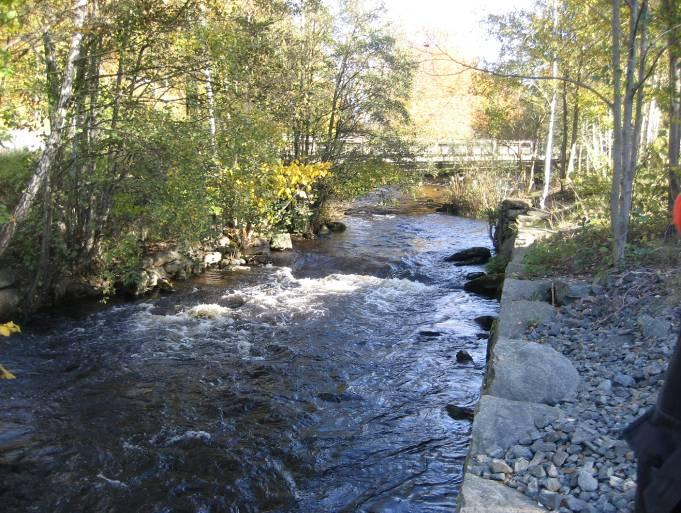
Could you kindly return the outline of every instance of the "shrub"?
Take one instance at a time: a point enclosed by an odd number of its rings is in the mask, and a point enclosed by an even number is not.
[[[488,212],[493,211],[505,198],[521,196],[522,188],[519,181],[517,168],[496,168],[492,170],[480,170],[475,173],[465,172],[450,177],[449,200],[450,210],[457,215],[464,215],[479,218],[485,217]]]

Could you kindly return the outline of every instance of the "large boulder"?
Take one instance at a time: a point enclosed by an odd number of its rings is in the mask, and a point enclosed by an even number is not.
[[[554,293],[556,305],[563,306],[574,302],[588,296],[592,293],[591,284],[573,280],[556,280],[554,283]]]
[[[485,479],[469,472],[466,473],[459,498],[459,513],[545,513],[545,509],[538,505],[528,497],[501,482]]]
[[[175,290],[167,275],[163,267],[151,269],[143,269],[136,272],[126,284],[126,292],[131,295],[137,297],[145,295],[156,290],[160,290],[169,292]]]
[[[471,446],[471,454],[487,454],[494,448],[508,449],[515,445],[531,431],[537,430],[536,425],[546,425],[558,419],[561,413],[558,408],[541,404],[519,401],[515,401],[490,395],[483,395],[480,400],[473,427]]]
[[[159,251],[155,253],[149,255],[144,258],[142,263],[144,268],[160,267],[170,262],[182,259],[183,255],[179,251],[175,249],[169,249],[167,250]]]
[[[465,283],[464,288],[465,291],[481,295],[487,297],[494,298],[499,297],[504,280],[504,274],[491,274],[489,275],[485,275]]]
[[[291,237],[289,233],[277,233],[272,236],[270,242],[270,250],[277,251],[292,250],[292,242]]]
[[[495,396],[518,401],[527,401],[554,405],[575,397],[580,380],[579,374],[570,360],[552,348],[547,346],[531,342],[501,338],[494,344],[488,393]]]
[[[656,339],[664,339],[668,338],[672,331],[672,326],[670,322],[664,319],[656,318],[646,314],[638,315],[637,321],[642,333],[646,337]]]
[[[169,277],[176,278],[185,278],[192,273],[193,262],[187,258],[182,258],[182,259],[173,261],[166,264],[163,267],[164,270]]]
[[[489,249],[484,247],[474,247],[459,251],[446,258],[445,261],[451,262],[455,262],[457,266],[474,265],[478,265],[485,264],[491,257],[491,253]]]

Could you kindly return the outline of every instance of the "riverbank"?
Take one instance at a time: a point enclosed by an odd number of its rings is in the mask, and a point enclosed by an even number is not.
[[[320,237],[331,237],[345,230],[344,217],[355,215],[420,215],[435,212],[446,202],[448,191],[447,182],[432,182],[406,188],[391,186],[381,187],[370,193],[350,201],[333,201],[323,210],[323,220],[314,233],[301,234],[277,233],[268,236],[254,233],[248,235],[233,229],[226,229],[219,235],[199,243],[154,242],[135,240],[119,255],[113,255],[108,263],[102,262],[100,268],[81,272],[64,271],[55,277],[50,287],[42,291],[30,302],[28,296],[34,277],[20,271],[19,265],[0,267],[0,322],[25,318],[38,309],[49,309],[75,301],[96,301],[116,295],[132,299],[173,291],[177,283],[201,275],[208,270],[243,272],[273,262],[280,252],[291,249],[293,240],[300,242]]]
[[[523,254],[528,243],[540,236],[540,226],[520,226],[504,286],[499,320],[491,340],[486,378],[473,427],[472,441],[459,508],[460,513],[497,513],[546,511],[608,513],[633,511],[636,478],[634,455],[622,438],[622,429],[653,405],[675,342],[679,315],[678,296],[672,284],[678,283],[679,271],[645,268],[634,268],[579,282],[568,276],[555,276],[541,280],[524,280]]]

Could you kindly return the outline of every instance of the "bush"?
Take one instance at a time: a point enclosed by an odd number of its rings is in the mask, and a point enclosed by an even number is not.
[[[485,267],[488,274],[503,274],[509,262],[508,256],[500,255],[495,255],[488,261]]]
[[[0,184],[3,184],[0,188],[0,224],[5,223],[9,220],[9,214],[11,210],[17,202],[22,191],[29,179],[34,166],[35,158],[35,154],[27,151],[10,151],[8,152],[0,152]]]
[[[522,197],[522,188],[519,182],[517,168],[497,168],[492,170],[481,170],[474,173],[466,172],[455,175],[450,178],[449,198],[448,202],[452,213],[479,218],[485,217],[488,212],[492,211],[505,199],[509,197]]]

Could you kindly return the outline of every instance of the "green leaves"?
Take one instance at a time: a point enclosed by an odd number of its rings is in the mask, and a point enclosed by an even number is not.
[[[0,225],[8,223],[11,219],[11,215],[9,210],[6,205],[0,203]]]

